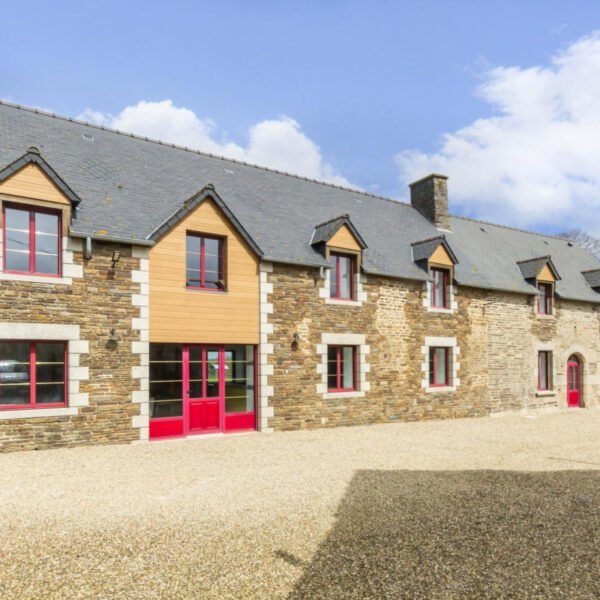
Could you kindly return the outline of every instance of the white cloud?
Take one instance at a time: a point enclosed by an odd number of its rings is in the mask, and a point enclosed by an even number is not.
[[[218,138],[218,128],[212,120],[201,118],[188,108],[174,106],[170,99],[158,102],[140,101],[137,105],[127,107],[116,116],[89,109],[80,114],[78,118],[97,124],[223,156],[345,186],[354,187],[329,164],[325,161],[317,144],[305,135],[296,121],[284,116],[277,119],[261,121],[250,128],[245,146]]]
[[[493,117],[479,119],[459,130],[444,135],[439,151],[429,154],[414,150],[402,152],[396,158],[403,186],[433,171],[450,175],[450,203],[465,213],[481,218],[529,227],[552,226],[558,229],[581,227],[600,235],[600,31],[578,41],[553,57],[550,65],[529,68],[511,67],[497,67],[488,71],[477,93],[496,111]]]

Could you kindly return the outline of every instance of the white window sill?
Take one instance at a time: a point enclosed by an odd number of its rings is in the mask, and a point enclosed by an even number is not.
[[[535,394],[536,397],[551,397],[556,396],[556,391],[554,390],[544,390],[540,391],[537,391]]]
[[[536,318],[548,320],[552,320],[556,318],[554,314],[544,314],[536,313]]]
[[[456,386],[437,386],[433,387],[429,386],[425,388],[426,393],[451,393],[456,391]]]
[[[428,306],[427,308],[427,312],[445,314],[452,314],[456,311],[455,310],[451,308],[440,308]]]
[[[6,273],[0,273],[0,281],[16,281],[32,283],[41,283],[53,285],[72,285],[72,278],[66,277],[49,277],[30,275]]]
[[[4,420],[28,418],[41,418],[78,415],[78,409],[75,407],[62,407],[60,408],[46,408],[48,409],[41,408],[17,410],[0,410],[0,420]]]
[[[338,299],[326,298],[324,303],[331,305],[347,306],[354,307],[358,307],[362,306],[363,302],[356,300],[344,300]]]
[[[350,391],[348,392],[328,392],[323,394],[323,399],[334,399],[355,398],[361,398],[365,396],[365,391]]]

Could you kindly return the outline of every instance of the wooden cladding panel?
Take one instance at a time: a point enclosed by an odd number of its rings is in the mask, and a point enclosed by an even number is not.
[[[341,227],[329,241],[327,245],[335,248],[349,250],[360,253],[361,249],[354,236],[346,225]]]
[[[47,201],[65,205],[71,206],[71,202],[36,164],[28,164],[0,184],[0,193],[20,197]]]
[[[198,343],[240,343],[257,344],[259,340],[259,260],[213,201],[207,199],[189,215],[158,241],[149,253],[150,293],[150,342]],[[226,292],[193,290],[186,289],[186,231],[226,237],[226,270],[227,288]]]
[[[428,263],[448,267],[452,268],[454,265],[452,260],[443,246],[444,245],[439,245],[438,247],[431,256]]]
[[[538,281],[543,282],[551,283],[555,283],[555,278],[547,263],[540,272],[537,278]]]

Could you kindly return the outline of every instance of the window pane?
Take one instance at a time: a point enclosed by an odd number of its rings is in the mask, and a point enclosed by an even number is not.
[[[5,243],[6,257],[6,268],[9,270],[26,271],[30,271],[30,246],[29,223],[29,212],[12,209],[7,209],[5,214],[6,216],[6,239]]]
[[[197,236],[187,235],[186,238],[186,285],[189,287],[201,287],[201,275],[200,271],[201,265],[201,238]]]
[[[207,350],[206,354],[207,366],[207,384],[206,397],[219,397],[219,352],[216,350]]]
[[[225,348],[225,400],[227,413],[250,412],[254,412],[254,350],[253,346],[232,346]]]
[[[342,388],[347,389],[354,389],[354,347],[344,347],[342,350]]]
[[[202,398],[204,393],[203,386],[203,373],[202,348],[198,346],[191,346],[189,350],[189,371],[190,383],[189,392],[190,398]]]
[[[38,212],[40,213],[35,213],[35,228],[36,234],[47,234],[56,238],[58,236],[59,228],[59,219],[58,215]]]
[[[443,384],[447,383],[446,361],[447,349],[443,348],[437,348],[435,351],[436,355],[435,376],[435,384]]]
[[[338,389],[337,374],[337,358],[338,346],[329,346],[328,349],[328,389]]]
[[[548,388],[547,384],[548,380],[547,363],[547,356],[545,352],[540,352],[539,358],[540,380],[540,389],[545,390]]]
[[[446,291],[445,286],[445,281],[446,279],[444,270],[439,269],[433,269],[433,291],[431,298],[432,306],[439,308],[445,308],[445,295]]]
[[[23,271],[30,272],[30,256],[28,251],[24,252],[18,251],[19,252],[12,251],[7,249],[6,254],[6,269],[14,271]]]
[[[30,344],[26,342],[21,343],[0,343],[0,404],[8,405],[27,404],[30,402],[30,371],[29,356]]]
[[[180,417],[183,413],[181,400],[174,401],[164,401],[152,402],[150,405],[150,418]]]
[[[40,254],[36,252],[35,259],[35,272],[40,273],[49,274],[53,274],[58,275],[59,271],[59,264],[58,255]]]
[[[221,249],[221,240],[206,238],[204,239],[205,249],[205,287],[217,289],[223,287],[222,282]]]
[[[337,256],[331,255],[329,259],[329,263],[333,266],[329,271],[330,281],[330,297],[338,297],[337,278]]]
[[[339,295],[341,298],[350,299],[351,297],[351,259],[348,257],[339,257],[340,279],[340,288]]]
[[[6,208],[5,213],[5,217],[6,221],[5,225],[6,229],[15,230],[29,231],[29,211],[12,208]]]
[[[64,392],[64,383],[48,383],[44,384],[36,383],[36,404],[63,404],[65,399]]]

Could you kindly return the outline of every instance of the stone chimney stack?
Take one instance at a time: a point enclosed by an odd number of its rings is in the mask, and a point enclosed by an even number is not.
[[[448,205],[447,176],[438,174],[431,174],[411,184],[410,183],[411,201],[412,206],[416,209],[431,222],[441,229],[450,229],[448,214]]]

